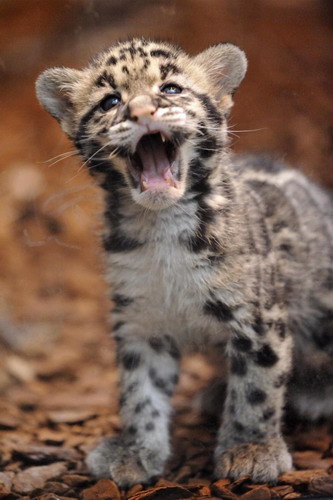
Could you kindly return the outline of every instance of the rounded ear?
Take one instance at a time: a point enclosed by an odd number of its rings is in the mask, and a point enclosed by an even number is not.
[[[216,90],[216,98],[221,99],[224,95],[233,94],[237,89],[244,77],[247,69],[247,59],[245,53],[240,48],[233,44],[229,43],[220,43],[205,50],[194,57],[194,62],[203,67]]]
[[[59,67],[57,68],[52,68],[45,71],[39,76],[36,82],[36,95],[41,105],[54,117],[59,121],[64,131],[71,136],[72,107],[73,107],[70,96],[76,82],[78,82],[82,76],[82,71],[66,68]]]

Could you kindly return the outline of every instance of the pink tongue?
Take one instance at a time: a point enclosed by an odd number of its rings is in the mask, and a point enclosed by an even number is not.
[[[157,134],[144,136],[139,142],[136,151],[140,158],[142,163],[141,184],[142,190],[146,190],[150,188],[166,188],[170,183],[172,176],[170,169],[170,164],[165,151],[165,147],[160,135],[158,132]]]

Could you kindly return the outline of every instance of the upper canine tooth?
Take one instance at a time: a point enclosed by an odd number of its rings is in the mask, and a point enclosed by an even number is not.
[[[166,140],[166,139],[163,133],[161,132],[160,131],[161,138],[164,143]]]

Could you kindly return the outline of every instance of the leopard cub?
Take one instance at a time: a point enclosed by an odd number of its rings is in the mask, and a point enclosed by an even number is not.
[[[227,376],[222,418],[215,451],[215,475],[234,479],[249,473],[256,482],[272,481],[292,467],[291,457],[281,433],[282,410],[286,401],[303,415],[313,419],[333,412],[333,276],[332,272],[333,206],[332,197],[297,172],[254,156],[241,158],[233,157],[229,151],[227,119],[233,103],[233,96],[246,73],[247,61],[243,51],[229,43],[220,43],[193,57],[174,45],[137,38],[118,43],[98,54],[85,69],[53,68],[44,72],[37,81],[37,95],[43,107],[57,119],[84,159],[89,171],[104,192],[105,203],[103,243],[106,255],[106,278],[112,287],[112,320],[121,380],[120,410],[123,430],[119,437],[106,439],[88,456],[87,463],[95,477],[111,477],[122,487],[147,482],[160,475],[170,454],[169,434],[170,400],[177,382],[181,353],[211,345],[225,365]]]

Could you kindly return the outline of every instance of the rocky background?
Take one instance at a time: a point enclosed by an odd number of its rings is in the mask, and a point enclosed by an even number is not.
[[[197,413],[197,392],[214,374],[201,356],[185,359],[179,390],[175,396],[176,420],[173,429],[175,452],[164,478],[148,490],[137,484],[130,492],[122,492],[108,479],[96,483],[88,476],[83,463],[84,454],[104,435],[119,432],[117,412],[117,377],[112,344],[107,336],[107,292],[102,278],[103,266],[99,243],[101,197],[58,125],[39,107],[34,94],[34,82],[41,70],[54,65],[82,66],[95,51],[129,35],[167,38],[180,44],[193,54],[218,41],[230,41],[244,48],[249,58],[249,73],[237,94],[231,122],[233,147],[237,151],[266,151],[304,170],[311,177],[329,188],[333,188],[333,114],[332,74],[333,70],[333,3],[329,0],[58,0],[1,0],[0,5],[0,79],[1,93],[0,136],[1,140],[0,177],[0,498],[53,500],[61,498],[174,500],[184,498],[209,498],[246,499],[295,498],[306,494],[333,496],[333,463],[332,422],[310,426],[306,423],[290,422],[286,432],[294,457],[296,471],[281,477],[278,485],[251,485],[247,476],[234,484],[224,479],[213,483],[211,477],[211,454],[217,423]]]

